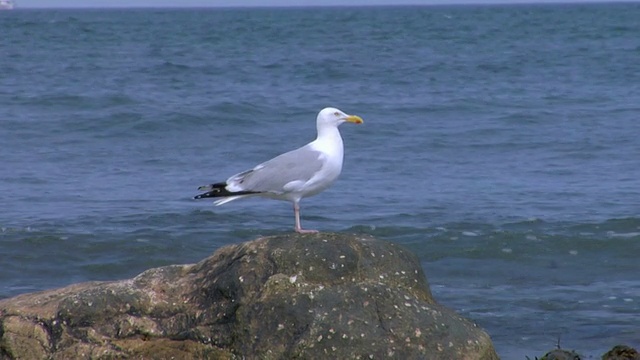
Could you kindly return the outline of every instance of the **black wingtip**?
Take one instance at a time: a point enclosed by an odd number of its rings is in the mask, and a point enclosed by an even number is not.
[[[210,184],[212,185],[203,186],[199,188],[201,190],[206,189],[211,190],[204,193],[194,196],[194,199],[212,198],[233,196],[244,195],[257,194],[261,192],[247,191],[241,191],[231,192],[226,189],[227,184],[225,183]]]
[[[225,194],[225,191],[228,195],[228,191],[218,188],[216,188],[212,190],[198,195],[194,196],[194,199],[199,199],[216,197],[220,197],[229,196]]]

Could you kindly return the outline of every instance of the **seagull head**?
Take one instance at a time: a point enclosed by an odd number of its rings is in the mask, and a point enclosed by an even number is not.
[[[356,115],[349,115],[336,108],[328,107],[320,111],[317,117],[317,124],[319,128],[327,126],[336,127],[345,122],[348,122],[356,124],[362,124],[363,122],[362,118]]]

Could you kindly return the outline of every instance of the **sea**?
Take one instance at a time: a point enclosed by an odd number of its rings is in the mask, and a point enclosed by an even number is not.
[[[586,4],[164,9],[22,9],[0,12],[0,299],[86,281],[127,279],[151,267],[198,262],[223,246],[293,231],[294,219],[291,203],[262,199],[239,200],[216,208],[211,201],[194,201],[198,186],[219,181],[314,139],[316,114],[328,105],[362,117],[364,125],[342,124],[346,158],[341,176],[329,190],[302,201],[302,226],[327,232],[365,234],[403,245],[419,257],[436,300],[487,330],[501,359],[532,359],[560,345],[593,360],[616,344],[640,346],[640,3]]]

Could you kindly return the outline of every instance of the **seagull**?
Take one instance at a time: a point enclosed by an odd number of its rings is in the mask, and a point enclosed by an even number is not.
[[[221,205],[237,199],[258,196],[291,202],[293,206],[295,219],[295,226],[294,230],[298,233],[317,233],[317,230],[302,229],[300,218],[300,202],[302,198],[313,196],[328,188],[340,175],[342,168],[344,152],[343,143],[338,126],[346,122],[357,124],[363,124],[363,119],[356,115],[349,115],[336,108],[328,107],[321,110],[317,116],[317,138],[303,147],[284,153],[253,168],[231,176],[225,181],[199,187],[198,190],[206,192],[194,197],[194,199],[213,198],[220,198],[213,203]]]

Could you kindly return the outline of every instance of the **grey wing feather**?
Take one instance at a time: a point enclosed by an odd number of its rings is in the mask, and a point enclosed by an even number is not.
[[[268,192],[282,192],[285,185],[293,181],[307,181],[313,177],[322,167],[324,162],[321,158],[322,153],[307,146],[282,154],[251,169],[233,176],[226,181],[230,184],[233,183],[247,191]]]

